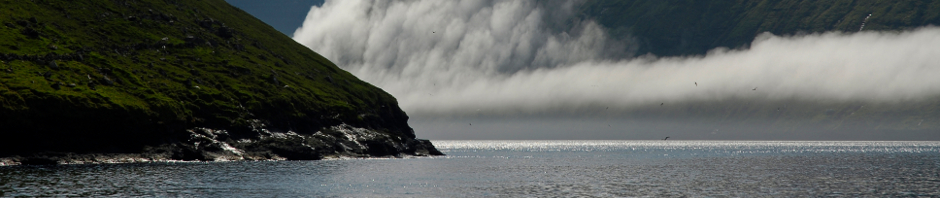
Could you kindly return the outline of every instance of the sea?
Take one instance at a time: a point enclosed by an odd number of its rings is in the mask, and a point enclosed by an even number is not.
[[[431,141],[447,156],[392,158],[359,158],[310,161],[165,162],[155,163],[0,167],[0,197],[39,196],[128,197],[940,197],[940,142],[932,141],[633,141],[579,141]]]

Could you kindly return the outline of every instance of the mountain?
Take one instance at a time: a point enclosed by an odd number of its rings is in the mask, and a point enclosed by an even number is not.
[[[651,54],[659,57],[676,56],[701,56],[716,48],[746,49],[758,34],[768,32],[778,35],[797,35],[836,31],[850,33],[864,30],[885,31],[911,30],[919,27],[940,25],[940,1],[920,0],[893,1],[889,0],[845,0],[829,1],[783,0],[777,1],[759,0],[700,1],[678,0],[654,1],[632,0],[616,1],[586,0],[578,9],[576,20],[590,19],[604,27],[613,38],[632,42],[638,46],[635,55]],[[934,136],[940,131],[940,95],[928,99],[893,102],[835,101],[790,99],[784,100],[768,100],[736,99],[707,102],[688,102],[664,107],[637,108],[624,116],[640,119],[681,120],[693,130],[709,129],[700,133],[707,134],[709,130],[735,131],[741,137],[763,139],[770,137],[794,138],[793,134],[803,134],[796,138],[821,138],[820,134],[827,134],[825,139],[906,139]]]
[[[316,159],[347,156],[355,157],[417,155],[441,155],[429,141],[417,139],[407,123],[408,117],[399,107],[393,96],[339,68],[331,62],[245,12],[220,0],[199,0],[65,1],[36,0],[32,1],[4,1],[0,8],[0,100],[0,163],[13,164],[75,163],[121,161],[132,162],[171,160],[217,160]]]
[[[661,56],[701,55],[712,49],[720,47],[733,48],[746,47],[759,33],[768,32],[778,35],[788,35],[831,31],[854,32],[865,30],[903,30],[930,25],[940,25],[940,1],[924,0],[846,0],[824,1],[800,0],[737,0],[715,1],[669,0],[662,1],[630,0],[617,1],[587,0],[580,8],[578,17],[593,20],[606,27],[615,38],[626,39],[634,39],[640,46],[636,54],[645,54],[649,53]]]

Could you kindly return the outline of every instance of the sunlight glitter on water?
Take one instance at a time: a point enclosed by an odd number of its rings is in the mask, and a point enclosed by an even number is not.
[[[437,148],[446,152],[507,151],[542,152],[553,152],[562,151],[566,152],[627,151],[639,151],[694,152],[739,154],[750,153],[756,154],[763,153],[775,153],[779,154],[796,153],[929,153],[940,153],[940,142],[932,141],[673,141],[649,140],[641,141],[619,140],[552,140],[482,141],[438,140],[433,142]]]
[[[352,158],[336,160],[185,163],[153,163],[92,165],[0,167],[0,196],[85,196],[90,197],[113,196],[120,197],[143,196],[170,197],[508,197],[826,197],[892,197],[911,196],[940,197],[940,142],[760,141],[661,141],[432,141],[446,156],[403,158]]]

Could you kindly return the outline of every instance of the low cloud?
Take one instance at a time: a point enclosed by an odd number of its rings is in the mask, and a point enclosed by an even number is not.
[[[747,50],[716,49],[703,56],[683,57],[633,57],[630,41],[612,40],[600,26],[590,21],[573,21],[569,28],[560,31],[545,21],[568,17],[576,3],[542,3],[531,1],[494,0],[488,1],[450,1],[428,0],[403,1],[329,0],[320,7],[313,7],[302,26],[294,34],[295,40],[328,58],[344,69],[394,95],[404,110],[411,115],[500,113],[525,113],[568,110],[597,105],[621,109],[661,103],[720,101],[735,98],[887,102],[918,100],[940,95],[940,35],[940,28],[928,27],[899,32],[826,33],[790,36],[760,34]]]

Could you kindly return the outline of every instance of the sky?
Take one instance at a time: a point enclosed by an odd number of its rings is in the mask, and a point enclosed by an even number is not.
[[[291,36],[296,29],[301,26],[307,14],[312,6],[318,6],[323,4],[324,0],[225,0],[226,2],[247,12],[258,18],[286,35]]]
[[[637,46],[628,40],[613,40],[599,24],[586,20],[561,31],[548,27],[555,20],[569,18],[578,3],[574,1],[538,2],[503,0],[476,1],[464,0],[444,1],[434,0],[388,1],[349,0],[309,3],[306,9],[295,3],[272,3],[255,8],[230,0],[235,5],[253,14],[284,32],[295,26],[289,33],[296,41],[323,55],[344,69],[394,95],[404,111],[411,116],[410,123],[419,138],[438,139],[658,139],[671,135],[675,139],[791,139],[824,140],[845,138],[844,134],[820,134],[809,130],[802,133],[751,133],[764,127],[761,123],[724,130],[718,122],[659,119],[647,120],[617,115],[657,105],[719,102],[731,100],[781,101],[785,100],[882,103],[927,100],[940,94],[940,34],[940,28],[926,27],[900,32],[819,33],[799,35],[759,34],[748,49],[715,49],[702,56],[676,57],[637,56],[630,51]],[[915,133],[893,134],[881,132],[858,135],[853,139],[916,139],[936,135]],[[279,4],[286,14],[305,9],[306,13],[298,25],[296,15],[271,14]],[[605,113],[593,112],[602,106]]]

